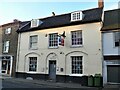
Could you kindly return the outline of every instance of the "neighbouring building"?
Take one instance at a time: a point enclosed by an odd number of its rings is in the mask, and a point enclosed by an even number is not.
[[[83,80],[81,81],[80,78],[85,75],[90,75],[101,74],[102,76],[102,52],[101,35],[102,21],[103,7],[103,3],[99,2],[100,7],[81,11],[77,11],[65,14],[59,15],[54,15],[49,17],[38,19],[34,19],[30,21],[27,25],[23,27],[18,30],[19,37],[18,42],[17,62],[16,69],[16,77],[20,77],[24,78],[31,77],[34,79],[46,79],[62,81],[72,80],[75,82],[80,82],[85,81]]]
[[[13,22],[1,25],[0,28],[0,73],[5,74],[7,74],[11,76],[15,76],[16,62],[17,49],[18,39],[18,33],[16,32],[18,29],[18,28],[22,27],[20,26],[25,24],[25,22],[21,22],[15,19]]]
[[[0,26],[0,55],[2,55],[2,26]],[[1,65],[1,61],[0,61],[0,65]],[[0,67],[0,71],[1,71],[1,67]],[[1,59],[0,60],[1,60]]]
[[[0,55],[2,55],[2,26],[0,26]]]
[[[111,83],[120,83],[120,15],[119,17],[120,13],[120,9],[117,9],[113,10],[105,11],[104,16],[104,22],[103,27],[101,31],[102,31],[102,35],[103,51],[104,60],[103,63],[103,76],[104,84]]]

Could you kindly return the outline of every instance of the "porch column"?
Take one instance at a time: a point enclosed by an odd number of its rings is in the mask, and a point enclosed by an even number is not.
[[[12,68],[13,60],[13,56],[10,56],[10,77],[12,73]]]

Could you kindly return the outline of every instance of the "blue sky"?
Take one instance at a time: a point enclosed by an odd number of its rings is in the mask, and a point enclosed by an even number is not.
[[[45,0],[43,1],[35,1],[37,0],[31,1],[29,0],[29,2],[24,0],[22,1],[23,0],[17,1],[9,1],[9,2],[5,0],[6,1],[2,2],[0,0],[0,25],[11,22],[14,20],[12,19],[17,19],[22,21],[31,20],[31,19],[47,17],[52,15],[52,12],[55,12],[56,15],[67,13],[68,13],[79,10],[84,10],[88,9],[95,8],[98,6],[98,2],[97,1],[99,0],[93,0],[92,2],[88,2],[88,0],[84,0],[84,3],[83,0],[79,1],[76,0],[72,1],[68,0],[68,1],[63,0],[56,2],[54,0],[52,1]],[[115,9],[118,8],[118,4],[119,0],[103,0],[105,1],[105,5],[104,9],[107,10]]]

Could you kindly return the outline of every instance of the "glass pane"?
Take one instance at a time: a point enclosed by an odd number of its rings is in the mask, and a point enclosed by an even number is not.
[[[52,34],[49,34],[49,46],[51,47],[58,46],[58,34],[56,33]]]
[[[77,74],[83,74],[81,73],[82,67],[82,59],[81,61],[82,57],[83,56],[73,56],[71,57],[72,61],[72,73]]]
[[[36,71],[37,65],[37,57],[30,57],[29,66],[29,71]]]

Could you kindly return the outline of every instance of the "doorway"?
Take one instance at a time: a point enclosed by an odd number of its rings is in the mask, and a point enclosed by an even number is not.
[[[52,80],[56,80],[56,61],[55,60],[53,61],[49,61],[49,79]]]
[[[120,83],[120,65],[108,65],[107,68],[107,82],[110,83]]]
[[[10,61],[8,60],[3,60],[2,63],[2,73],[5,74],[10,74]]]

